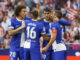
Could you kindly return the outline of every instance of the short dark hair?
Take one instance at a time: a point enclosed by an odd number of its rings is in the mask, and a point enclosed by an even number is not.
[[[60,10],[56,10],[55,12],[56,16],[60,19],[62,18],[62,14]]]
[[[44,11],[49,12],[51,12],[51,9],[47,7],[44,9]]]
[[[36,18],[38,17],[38,12],[36,10],[32,10],[34,11],[31,11],[31,13],[35,19]]]
[[[19,14],[23,8],[27,8],[26,7],[25,5],[17,5],[15,9],[14,14],[17,16],[19,16]]]

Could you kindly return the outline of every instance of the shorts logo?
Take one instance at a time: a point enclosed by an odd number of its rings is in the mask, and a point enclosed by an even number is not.
[[[46,59],[46,55],[44,54],[42,54],[42,60],[45,60]]]
[[[10,52],[10,57],[15,57],[16,56],[16,52]]]

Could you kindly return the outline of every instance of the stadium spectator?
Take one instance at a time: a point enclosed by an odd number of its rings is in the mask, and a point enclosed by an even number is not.
[[[5,33],[5,31],[1,24],[1,21],[0,23],[0,48],[3,48],[4,44],[3,46],[3,41]]]
[[[39,3],[37,4],[36,5],[36,9],[38,13],[38,16],[40,16],[40,7],[39,9],[40,5]]]
[[[34,3],[37,4],[41,1],[39,0],[33,0]]]
[[[40,8],[40,16],[42,16],[45,6],[43,2],[41,2],[40,6],[39,10]]]
[[[51,8],[56,7],[53,9],[57,10],[55,9],[61,9],[63,16],[63,17],[68,16],[69,19],[66,20],[69,20],[70,18],[72,25],[78,24],[77,29],[76,28],[75,26],[67,27],[66,28],[68,35],[68,39],[65,41],[67,41],[66,44],[69,44],[67,43],[74,45],[76,43],[77,45],[80,40],[80,38],[77,40],[76,41],[75,36],[76,35],[79,36],[80,37],[79,34],[80,35],[80,27],[79,29],[78,26],[80,26],[80,4],[80,0],[0,0],[0,21],[3,26],[4,26],[4,30],[5,28],[7,31],[7,26],[6,28],[7,24],[6,26],[4,24],[4,20],[2,23],[2,19],[6,20],[4,19],[6,18],[7,23],[9,22],[12,17],[14,13],[14,7],[16,7],[16,5],[21,4],[26,4],[26,8],[27,12],[31,12],[31,10],[35,10],[36,8],[36,4],[39,4],[38,8],[36,9],[39,10],[39,16],[44,16],[42,15],[44,7],[53,7]],[[79,21],[79,22],[76,22],[75,24],[75,20]],[[78,34],[78,31],[76,31],[77,30],[79,30],[79,32]],[[74,17],[78,17],[78,19],[76,18]],[[76,34],[75,33],[75,31],[77,32]],[[31,14],[26,14],[29,15]],[[78,13],[79,11],[79,15]]]
[[[11,38],[10,37],[7,33],[4,38],[4,47],[5,49],[9,49],[10,47]]]
[[[28,5],[26,3],[26,8],[27,15],[28,17],[28,13],[30,12],[30,9]]]
[[[6,32],[8,32],[8,24],[6,20],[6,17],[4,17],[2,23],[1,24],[5,31]]]

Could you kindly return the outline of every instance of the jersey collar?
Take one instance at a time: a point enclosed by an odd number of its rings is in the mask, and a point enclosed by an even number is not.
[[[32,21],[38,21],[33,19],[32,19]]]
[[[45,19],[44,20],[46,22],[50,22]]]
[[[21,20],[16,17],[17,20],[20,21],[24,21],[22,20]]]

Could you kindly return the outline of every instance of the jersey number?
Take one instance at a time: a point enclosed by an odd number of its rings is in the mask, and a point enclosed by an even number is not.
[[[30,29],[29,25],[27,28],[27,38],[31,37],[29,38],[34,39],[36,38],[36,32],[34,31],[35,27],[33,27]]]

